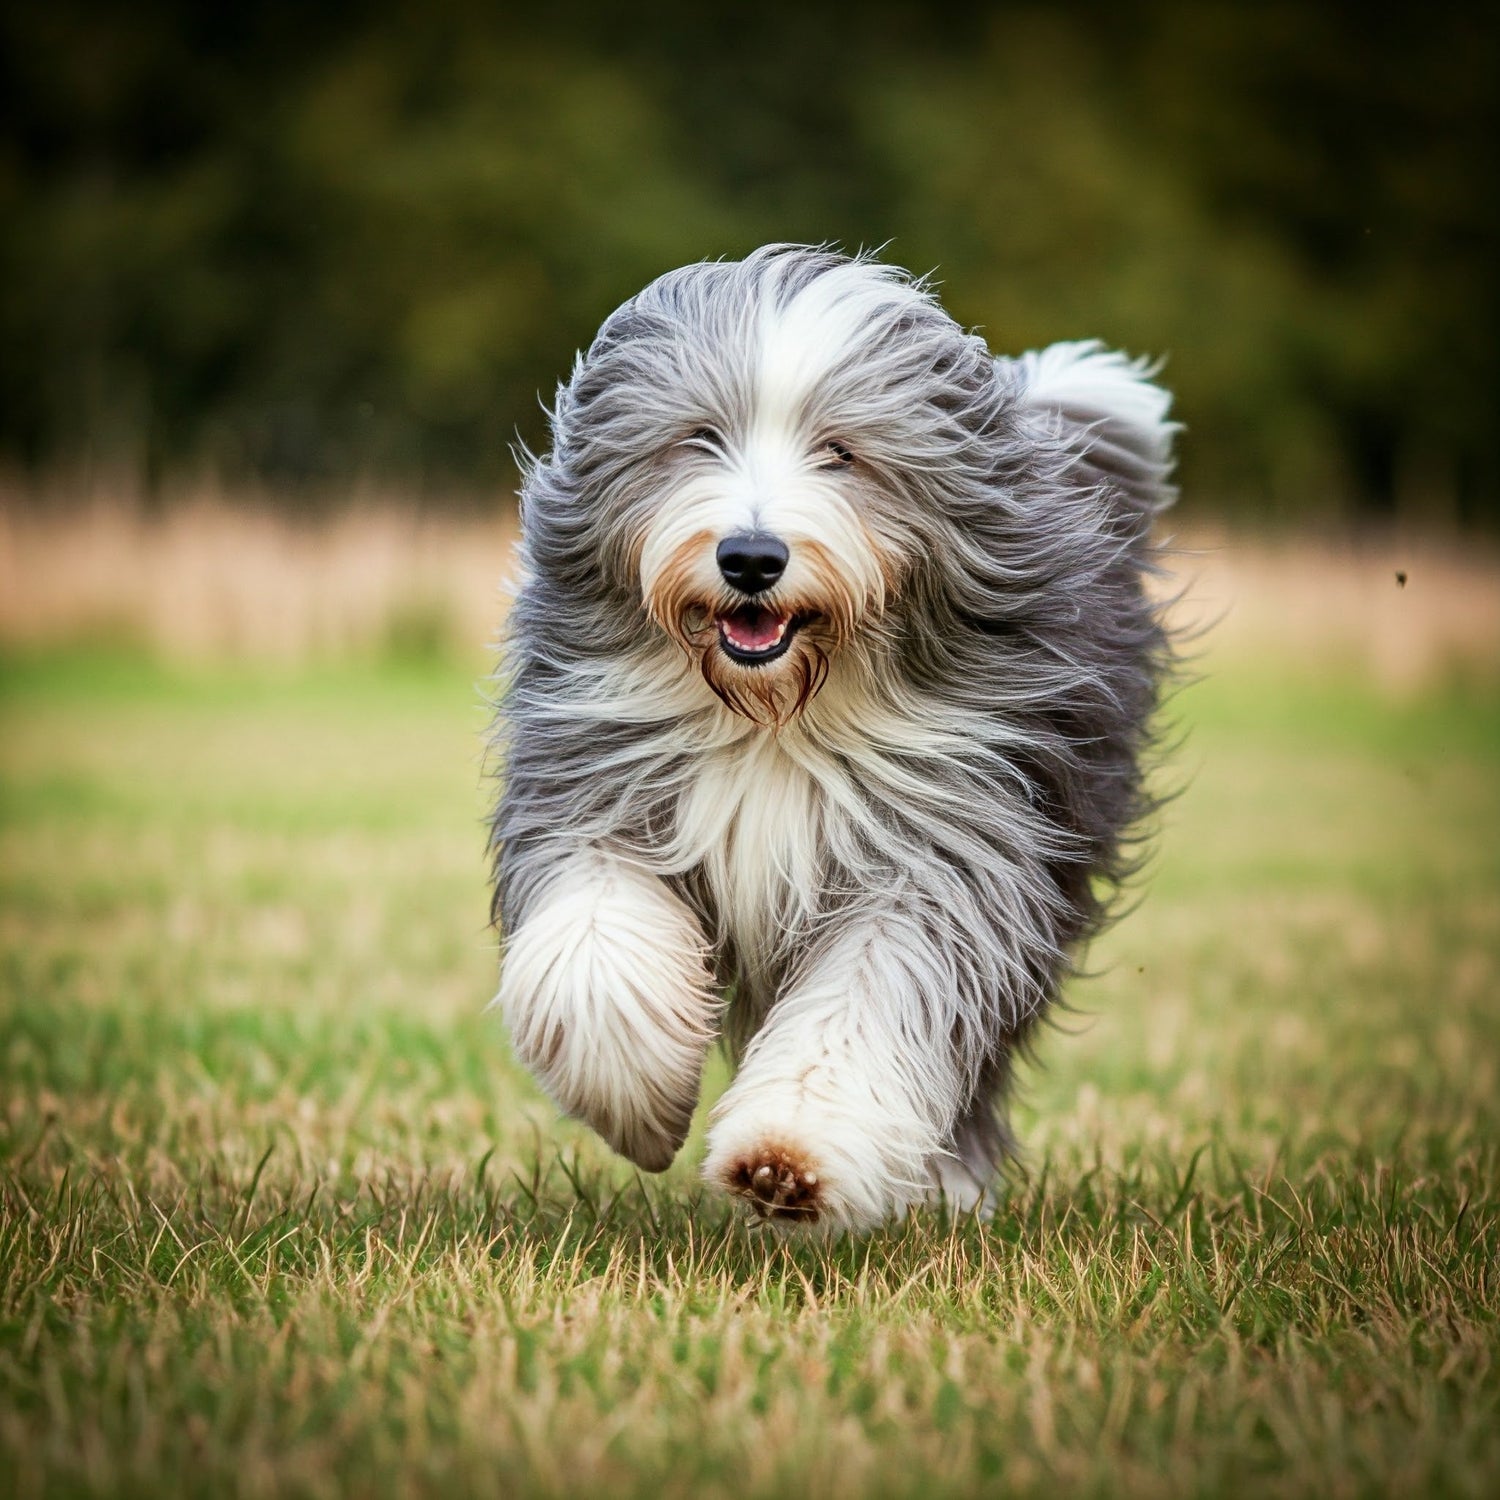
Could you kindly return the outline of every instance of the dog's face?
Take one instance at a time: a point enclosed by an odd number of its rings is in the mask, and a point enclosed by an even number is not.
[[[649,616],[692,656],[706,680],[729,707],[753,719],[784,722],[818,691],[832,655],[850,642],[866,619],[880,616],[905,571],[900,532],[880,525],[881,496],[877,456],[868,451],[857,411],[839,405],[832,367],[850,331],[833,326],[828,306],[794,306],[755,327],[754,360],[731,400],[721,401],[662,455],[660,493],[640,533],[638,547],[640,590]],[[815,282],[800,299],[810,304],[820,287]]]
[[[652,624],[683,649],[711,689],[734,711],[763,724],[785,725],[818,691],[833,659],[873,631],[932,542],[932,483],[945,466],[974,464],[976,434],[989,418],[994,364],[980,341],[964,334],[921,288],[887,267],[813,251],[760,252],[748,262],[690,267],[655,283],[610,319],[558,403],[559,452],[597,518],[601,565],[623,575]]]

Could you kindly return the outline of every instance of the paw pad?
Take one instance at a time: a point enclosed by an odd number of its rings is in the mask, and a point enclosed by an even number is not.
[[[728,1175],[729,1190],[745,1200],[761,1218],[814,1222],[819,1216],[820,1183],[816,1169],[801,1153],[782,1147],[766,1147],[741,1157],[734,1163]]]

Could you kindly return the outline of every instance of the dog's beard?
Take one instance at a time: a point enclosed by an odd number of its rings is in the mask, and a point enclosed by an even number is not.
[[[704,680],[730,710],[765,727],[783,728],[811,701],[826,680],[833,643],[821,638],[820,621],[815,617],[802,624],[782,655],[768,664],[748,664],[735,661],[723,647],[719,622],[711,621],[709,643],[691,647]]]
[[[732,712],[768,728],[784,728],[808,705],[826,681],[832,657],[851,639],[873,602],[857,596],[820,544],[805,541],[798,544],[801,582],[795,590],[778,587],[752,598],[728,589],[706,590],[703,581],[705,556],[712,553],[712,539],[701,535],[680,546],[649,582],[644,599],[649,616],[686,652],[709,687]]]

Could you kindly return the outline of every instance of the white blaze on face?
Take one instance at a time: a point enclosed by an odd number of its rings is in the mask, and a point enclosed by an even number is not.
[[[758,330],[760,346],[756,377],[756,404],[759,417],[772,424],[791,428],[818,404],[817,398],[840,367],[853,359],[870,337],[870,330],[896,299],[912,295],[903,287],[898,288],[875,267],[852,264],[817,277],[780,309],[767,303]]]
[[[688,645],[704,623],[717,619],[718,642],[700,649],[770,653],[770,659],[745,670],[793,674],[799,667],[796,642],[786,654],[774,651],[784,634],[821,618],[836,639],[845,639],[860,617],[883,608],[892,567],[880,553],[862,515],[858,486],[871,480],[859,470],[857,441],[852,464],[836,462],[830,441],[846,442],[845,435],[829,429],[829,393],[893,298],[909,294],[869,267],[853,266],[819,277],[780,308],[768,299],[749,335],[756,341],[740,411],[716,415],[721,441],[713,454],[683,448],[676,478],[642,538],[640,569],[643,594],[656,620]],[[786,569],[774,587],[756,599],[757,609],[724,614],[729,595],[714,555],[722,540],[746,532],[775,536],[789,548]]]
[[[780,310],[768,305],[759,327],[760,348],[754,387],[754,409],[745,447],[756,477],[759,528],[781,537],[794,549],[785,586],[795,591],[796,540],[817,545],[849,594],[867,607],[879,608],[885,594],[886,574],[853,497],[859,480],[857,470],[829,463],[831,439],[847,442],[851,435],[830,429],[826,397],[841,370],[857,359],[874,320],[905,288],[898,289],[875,267],[854,264],[817,277]]]

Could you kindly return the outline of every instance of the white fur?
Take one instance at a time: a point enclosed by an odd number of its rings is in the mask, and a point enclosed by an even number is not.
[[[761,412],[748,432],[724,434],[712,455],[717,461],[707,471],[696,466],[703,456],[700,443],[688,445],[678,464],[689,471],[665,497],[642,543],[640,569],[643,598],[654,595],[661,575],[684,547],[694,548],[694,584],[703,595],[711,596],[723,588],[714,557],[718,541],[734,533],[762,531],[779,535],[792,548],[789,565],[778,586],[778,593],[794,599],[811,595],[818,584],[798,549],[798,543],[816,542],[836,566],[851,596],[878,610],[884,594],[883,575],[851,500],[841,487],[840,476],[826,467],[827,449],[812,442],[805,427],[784,414],[775,417]]]
[[[810,283],[781,308],[766,304],[760,330],[756,385],[757,422],[783,430],[798,427],[832,371],[867,343],[879,316],[911,296],[910,288],[893,277],[889,268],[870,262],[855,262]]]
[[[715,1035],[717,1008],[701,933],[687,906],[654,877],[596,849],[582,852],[559,872],[528,921],[509,939],[497,1003],[502,1010],[518,1054],[562,1109],[584,1120],[614,1145],[636,1159],[669,1161],[683,1138],[697,1096],[704,1057]]]
[[[1020,357],[1027,374],[1027,401],[1034,407],[1061,410],[1091,411],[1135,429],[1164,456],[1178,425],[1166,420],[1173,400],[1171,394],[1153,381],[1160,364],[1144,358],[1132,359],[1121,351],[1108,349],[1097,339],[1056,343]]]
[[[930,1024],[923,996],[939,992],[945,976],[926,972],[921,938],[894,908],[848,933],[819,967],[796,983],[773,1008],[747,1051],[738,1075],[713,1112],[704,1173],[711,1180],[723,1180],[734,1161],[776,1145],[787,1145],[815,1175],[821,1196],[821,1222],[827,1228],[867,1228],[932,1197],[940,1182],[937,1164],[946,1157],[942,1136],[961,1100],[963,1080],[948,1051],[927,1046],[922,1033]]]
[[[669,858],[683,870],[701,866],[711,883],[728,931],[747,963],[758,969],[763,954],[778,951],[795,918],[804,916],[817,887],[823,810],[818,784],[806,767],[791,759],[779,737],[751,732],[705,757],[679,806],[677,836]]]

